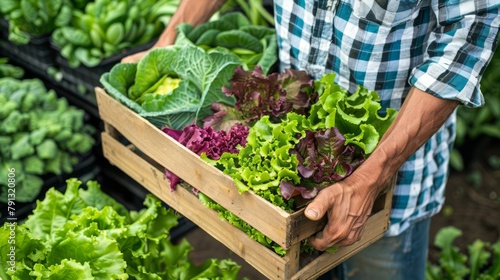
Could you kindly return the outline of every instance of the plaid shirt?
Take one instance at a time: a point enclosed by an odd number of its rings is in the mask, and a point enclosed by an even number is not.
[[[406,0],[400,1],[378,0],[275,0],[275,18],[281,65],[281,69],[292,68],[306,70],[316,79],[332,71],[337,73],[336,83],[353,93],[359,84],[376,91],[380,94],[383,107],[399,109],[412,85],[440,98],[457,100],[469,107],[478,107],[485,103],[479,88],[480,79],[496,47],[500,22],[499,13],[500,0],[464,0]],[[391,225],[386,235],[393,236],[399,234],[409,226],[409,222],[429,217],[439,212],[444,202],[444,191],[448,174],[448,163],[455,135],[456,116],[454,112],[435,135],[404,163],[398,173],[397,185],[395,189],[391,214]]]

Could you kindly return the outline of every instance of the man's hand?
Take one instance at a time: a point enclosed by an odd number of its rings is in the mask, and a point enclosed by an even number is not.
[[[344,246],[352,244],[360,239],[364,224],[371,212],[375,198],[386,188],[402,164],[425,143],[443,124],[458,105],[458,101],[441,99],[418,89],[413,87],[406,98],[395,120],[383,136],[374,152],[347,178],[321,191],[318,195],[306,208],[305,214],[309,219],[316,220],[328,214],[328,222],[323,231],[310,238],[310,242],[317,250],[324,250],[334,246]]]
[[[327,214],[328,222],[323,230],[309,239],[310,244],[318,250],[323,251],[334,246],[345,246],[350,245],[360,240],[365,223],[371,213],[374,202],[379,192],[370,191],[378,188],[366,186],[367,181],[360,177],[356,178],[357,174],[353,174],[344,180],[320,191],[316,198],[308,205],[305,211],[305,216],[312,220],[317,220]]]

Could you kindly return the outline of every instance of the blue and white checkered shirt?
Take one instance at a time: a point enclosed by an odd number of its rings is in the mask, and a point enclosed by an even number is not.
[[[336,83],[353,93],[359,84],[380,94],[383,106],[399,110],[412,85],[440,98],[457,100],[469,107],[480,107],[485,103],[479,87],[480,79],[496,47],[500,20],[499,14],[500,0],[464,0],[405,0],[399,1],[378,0],[275,0],[275,17],[281,65],[281,69],[290,68],[306,70],[316,79],[330,72],[337,72]],[[455,135],[456,115],[452,114],[443,127],[400,168],[392,204],[391,223],[387,235],[392,236],[400,234],[408,227],[410,222],[434,215],[439,212],[444,202],[444,191],[448,174],[448,162]]]

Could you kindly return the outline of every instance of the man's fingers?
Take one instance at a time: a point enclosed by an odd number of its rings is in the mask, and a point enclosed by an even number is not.
[[[348,233],[346,237],[340,237],[333,239],[326,238],[327,234],[322,231],[314,236],[310,237],[308,241],[314,248],[320,251],[324,251],[335,246],[336,247],[348,246],[353,244],[360,240],[363,232],[363,227],[353,230]]]
[[[309,203],[304,212],[306,217],[311,220],[317,220],[321,219],[330,208],[333,201],[332,197],[329,194],[329,192],[323,191],[319,192],[312,202]]]
[[[334,246],[346,246],[351,245],[355,243],[360,240],[361,236],[365,223],[369,216],[370,215],[363,215],[358,217],[349,215],[345,223],[341,224],[334,224],[331,228],[329,223],[323,230],[319,232],[315,235],[309,238],[309,242],[312,246],[318,250],[323,251]]]

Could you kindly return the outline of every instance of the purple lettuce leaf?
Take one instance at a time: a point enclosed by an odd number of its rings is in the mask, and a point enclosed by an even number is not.
[[[240,146],[244,147],[246,145],[249,127],[239,123],[237,123],[230,127],[228,131],[224,130],[216,130],[209,126],[200,127],[198,124],[193,124],[186,126],[181,130],[177,130],[167,127],[163,127],[162,131],[193,152],[198,155],[205,154],[209,158],[217,161],[224,152],[233,153],[238,153]],[[176,186],[181,180],[178,176],[166,169],[165,172],[165,176],[169,179],[171,192],[175,190]]]
[[[221,91],[228,96],[233,96],[237,99],[233,108],[213,104],[212,108],[214,115],[204,120],[211,125],[215,125],[218,127],[228,127],[220,124],[224,122],[232,122],[239,121],[250,125],[259,119],[263,116],[269,116],[272,122],[278,122],[289,112],[293,112],[304,114],[316,97],[314,90],[314,80],[304,71],[289,69],[282,74],[276,73],[272,73],[266,76],[263,73],[261,68],[258,66],[251,71],[246,71],[240,67],[235,70],[229,86],[224,86]]]
[[[305,137],[299,141],[295,147],[291,152],[296,155],[299,162],[297,169],[301,177],[301,181],[299,185],[295,185],[291,182],[282,182],[280,189],[283,196],[288,199],[295,193],[300,192],[305,199],[314,197],[319,190],[343,179],[351,174],[364,160],[364,155],[360,152],[356,152],[355,146],[351,145],[345,146],[345,138],[336,127],[316,132],[307,131]]]
[[[292,111],[301,114],[306,114],[306,110],[309,108],[312,103],[316,101],[317,97],[317,92],[314,91],[314,81],[309,75],[306,71],[302,71],[291,69],[286,69],[284,73],[279,75],[278,81],[286,92],[287,96],[287,101],[292,103]]]

